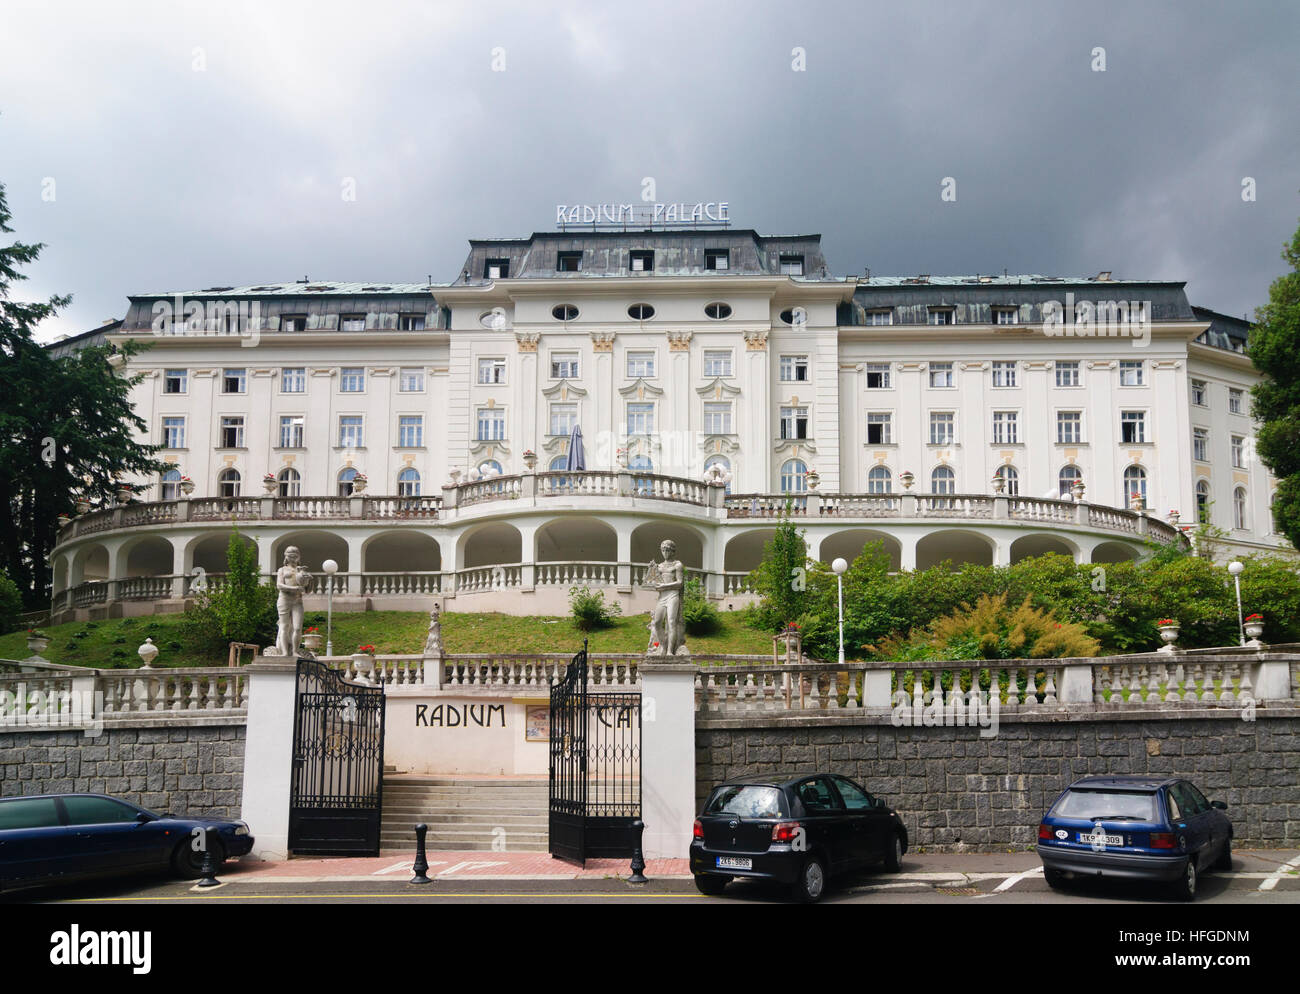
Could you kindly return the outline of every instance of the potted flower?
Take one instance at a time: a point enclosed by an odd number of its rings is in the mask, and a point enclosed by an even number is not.
[[[66,527],[71,521],[71,517],[65,514],[59,514],[57,520],[59,529]]]
[[[370,674],[374,671],[375,660],[374,656],[375,648],[372,644],[359,645],[352,657],[353,663],[357,678],[366,683],[370,683]]]
[[[130,486],[124,485],[120,485],[116,491],[116,496],[118,504],[125,504],[130,503],[134,495],[134,490]]]
[[[265,492],[269,495],[274,494],[278,486],[278,482],[273,474],[269,472],[264,475],[262,480]]]
[[[1085,484],[1080,480],[1076,480],[1072,485],[1070,489],[1073,497],[1076,502],[1083,500],[1086,489]]]
[[[810,469],[805,473],[809,489],[816,491],[820,481],[820,474],[814,469]]]
[[[75,507],[77,514],[82,515],[89,513],[91,509],[91,503],[87,497],[78,497],[75,501]]]
[[[914,483],[915,477],[911,471],[905,471],[900,474],[900,480],[905,490],[910,490]]]
[[[530,472],[533,471],[536,465],[538,457],[534,451],[530,449],[526,449],[523,454],[523,459],[526,467]]]
[[[38,656],[45,651],[49,643],[49,638],[43,632],[38,629],[28,629],[26,635],[28,648],[34,655]]]
[[[1175,650],[1174,644],[1178,639],[1180,632],[1180,623],[1175,619],[1166,618],[1158,620],[1156,624],[1161,638],[1167,644],[1159,651],[1171,652]]]
[[[1257,613],[1253,613],[1245,617],[1243,624],[1246,635],[1252,640],[1254,644],[1258,644],[1264,629],[1264,620],[1262,614]]]
[[[192,479],[188,476],[182,475],[179,482],[181,492],[188,497],[196,487]]]
[[[304,629],[302,640],[304,648],[314,653],[322,647],[323,639],[317,627],[309,627]]]
[[[1176,526],[1178,525],[1180,518],[1180,512],[1176,509],[1170,509],[1168,516],[1169,524]]]
[[[1131,496],[1130,504],[1132,509],[1139,512],[1145,510],[1145,500],[1141,492],[1134,492]]]
[[[364,474],[359,472],[352,480],[354,494],[361,494],[366,488],[368,480]]]

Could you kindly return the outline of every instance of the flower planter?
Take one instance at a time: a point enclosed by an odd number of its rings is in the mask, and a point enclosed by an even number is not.
[[[304,634],[302,638],[302,643],[304,648],[314,653],[320,650],[323,644],[323,637],[318,634]]]
[[[130,503],[134,495],[132,490],[126,488],[122,488],[116,491],[117,500],[119,504],[125,504]]]
[[[364,683],[370,683],[372,674],[375,666],[375,659],[374,655],[366,653],[354,653],[352,656],[353,664],[357,680]]]
[[[1177,650],[1175,643],[1179,637],[1180,631],[1180,627],[1176,625],[1159,626],[1159,633],[1161,638],[1166,644],[1157,651],[1168,653],[1176,652]]]
[[[185,496],[189,496],[195,490],[195,484],[191,479],[183,478],[180,483],[180,490]]]
[[[1244,624],[1244,631],[1249,640],[1246,644],[1253,648],[1260,648],[1264,645],[1261,640],[1264,630],[1264,624],[1262,620],[1246,621]]]
[[[50,641],[48,637],[28,637],[26,643],[29,650],[33,655],[40,656],[46,649]]]
[[[273,495],[277,489],[278,483],[274,477],[265,477],[263,480],[264,490],[269,495]]]
[[[355,494],[360,494],[365,491],[367,484],[367,479],[363,476],[357,476],[352,480],[353,492]]]
[[[81,515],[88,514],[91,509],[91,504],[88,500],[80,499],[75,502],[75,507],[77,514]]]

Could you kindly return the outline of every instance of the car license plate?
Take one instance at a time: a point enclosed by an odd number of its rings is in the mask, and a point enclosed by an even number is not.
[[[1105,845],[1110,846],[1123,846],[1123,835],[1108,835],[1100,836],[1090,833],[1079,832],[1077,836],[1077,841],[1082,844],[1093,844],[1099,841]]]
[[[726,857],[718,856],[716,862],[717,868],[722,869],[731,869],[748,870],[752,869],[752,862],[751,858],[734,857]]]

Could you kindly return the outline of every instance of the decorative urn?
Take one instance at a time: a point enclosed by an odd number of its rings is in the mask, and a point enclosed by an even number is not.
[[[905,471],[900,474],[900,481],[905,490],[910,490],[914,483],[915,479],[914,474],[910,471]]]
[[[274,475],[267,473],[262,480],[265,491],[268,495],[274,495],[278,485]]]
[[[1081,480],[1077,480],[1071,486],[1070,491],[1073,497],[1076,502],[1083,500],[1086,489],[1085,485]]]
[[[82,515],[89,513],[91,509],[91,504],[89,500],[85,498],[78,498],[75,502],[75,507],[77,514]]]
[[[536,454],[533,450],[527,449],[523,454],[524,463],[528,471],[532,472],[535,468],[538,458]]]
[[[130,503],[134,495],[134,491],[130,487],[122,486],[117,489],[116,494],[118,504],[126,504]]]
[[[28,629],[26,643],[29,650],[36,656],[40,656],[48,646],[49,642],[49,638],[37,629]]]
[[[1243,624],[1245,633],[1251,641],[1246,644],[1256,649],[1262,646],[1261,637],[1264,631],[1264,622],[1261,614],[1256,613],[1250,615],[1245,618]]]
[[[316,628],[309,628],[304,631],[302,638],[303,647],[314,654],[322,648],[323,642],[323,637]]]
[[[180,489],[183,494],[188,497],[195,490],[195,485],[192,479],[187,476],[182,476],[180,480]]]
[[[359,494],[365,491],[368,482],[367,478],[364,474],[358,473],[356,477],[352,480],[354,494]]]
[[[1171,653],[1176,651],[1175,645],[1180,633],[1180,626],[1178,621],[1174,619],[1161,619],[1156,623],[1161,638],[1166,644],[1157,651]]]
[[[370,683],[375,664],[374,645],[362,645],[352,654],[353,666],[355,673],[355,678],[362,683]]]

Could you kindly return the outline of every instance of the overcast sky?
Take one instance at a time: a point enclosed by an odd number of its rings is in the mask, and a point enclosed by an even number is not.
[[[1283,266],[1279,253],[1300,219],[1300,3],[706,3],[455,5],[404,3],[123,3],[3,2],[0,6],[0,182],[6,187],[18,239],[48,243],[21,296],[73,293],[75,302],[41,336],[80,332],[124,314],[128,293],[290,280],[447,281],[457,276],[471,237],[520,236],[554,227],[555,204],[640,200],[643,177],[654,177],[658,201],[730,201],[733,224],[767,233],[819,233],[834,274],[1036,273],[1186,280],[1192,302],[1234,314],[1252,313]],[[955,179],[956,202],[940,199],[944,177]],[[1254,179],[1255,201],[1242,200],[1244,178]]]

